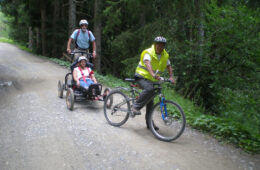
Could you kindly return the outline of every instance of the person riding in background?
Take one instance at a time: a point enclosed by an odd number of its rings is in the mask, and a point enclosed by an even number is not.
[[[68,40],[67,45],[67,53],[70,54],[71,54],[71,41],[74,40],[76,45],[75,49],[74,50],[75,54],[74,57],[74,61],[78,61],[77,60],[78,57],[84,55],[76,52],[83,52],[87,53],[89,52],[90,42],[92,42],[93,54],[92,53],[94,60],[96,56],[96,47],[95,38],[92,32],[87,29],[88,27],[88,21],[84,19],[82,19],[79,23],[80,29],[77,29],[73,32]],[[84,56],[86,56],[87,57],[85,53]]]
[[[151,99],[154,93],[154,83],[159,81],[160,79],[160,74],[167,68],[168,72],[170,76],[169,80],[170,79],[172,83],[175,83],[175,80],[173,78],[173,73],[171,65],[169,58],[169,54],[168,54],[165,49],[166,41],[165,37],[159,36],[154,39],[154,42],[152,46],[141,53],[141,55],[139,63],[136,69],[135,77],[139,86],[144,90],[140,93],[139,97],[133,105],[132,108],[134,115],[140,115],[141,113],[140,111],[149,100],[152,100],[147,104],[146,109],[146,114],[145,118],[146,120],[147,128],[149,128],[148,119],[151,112],[151,110],[153,106],[153,99]]]
[[[73,79],[75,80],[78,87],[82,87],[86,89],[92,84],[97,83],[97,81],[94,75],[94,73],[90,68],[86,66],[87,60],[88,59],[84,56],[80,56],[78,60],[79,66],[75,68],[74,67],[73,74]]]

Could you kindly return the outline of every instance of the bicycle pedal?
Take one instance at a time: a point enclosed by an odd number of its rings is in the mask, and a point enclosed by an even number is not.
[[[133,112],[129,112],[130,117],[133,118],[135,117],[135,114]]]

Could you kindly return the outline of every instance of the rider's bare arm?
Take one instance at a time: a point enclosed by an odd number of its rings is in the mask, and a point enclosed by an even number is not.
[[[97,81],[94,75],[95,74],[91,74],[91,79],[95,82],[93,83],[97,83]]]
[[[79,84],[79,80],[77,76],[77,72],[74,68],[73,73],[73,78],[76,82],[79,87],[80,82]]]
[[[93,52],[93,58],[96,58],[96,42],[94,41],[92,42]]]
[[[145,60],[144,62],[147,67],[147,68],[149,72],[155,79],[160,80],[160,76],[157,75],[153,72],[151,64],[149,60]]]
[[[171,83],[175,83],[175,81],[173,77],[173,73],[171,65],[167,65],[167,69],[170,77],[169,79],[173,82]]]
[[[67,53],[69,53],[70,55],[71,51],[71,47],[70,49],[72,38],[69,38],[67,44]]]

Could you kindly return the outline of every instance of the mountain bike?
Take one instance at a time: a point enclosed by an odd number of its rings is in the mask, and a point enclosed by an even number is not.
[[[169,142],[175,140],[180,137],[184,130],[186,124],[186,120],[184,112],[180,105],[170,100],[166,100],[162,92],[162,83],[171,82],[169,79],[165,79],[161,77],[161,79],[158,83],[154,83],[155,92],[149,101],[146,102],[146,104],[150,102],[154,97],[158,96],[159,102],[154,105],[151,111],[150,116],[148,120],[150,128],[154,136],[160,140]],[[126,78],[125,81],[130,82],[130,87],[127,88],[123,87],[118,87],[110,92],[106,98],[104,102],[104,115],[106,119],[110,125],[118,127],[122,125],[127,121],[129,117],[135,117],[131,109],[131,107],[140,94],[139,89],[137,89],[136,80],[134,79]],[[110,101],[109,98],[113,98],[113,102],[111,104],[111,99]],[[110,102],[108,105],[107,102]]]

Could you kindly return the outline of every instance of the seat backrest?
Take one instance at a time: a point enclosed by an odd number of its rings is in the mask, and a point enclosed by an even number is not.
[[[92,69],[93,71],[93,67],[94,67],[92,63],[88,62],[87,61],[86,66]]]
[[[72,73],[74,69],[74,68],[78,67],[77,66],[78,61],[77,63],[76,61],[72,63],[70,67],[71,71]],[[93,67],[94,67],[92,63],[88,62],[87,61],[86,66],[92,69],[93,71]]]
[[[72,73],[74,69],[75,68],[77,67],[77,63],[79,62],[74,61],[71,65],[70,67],[71,71]]]

